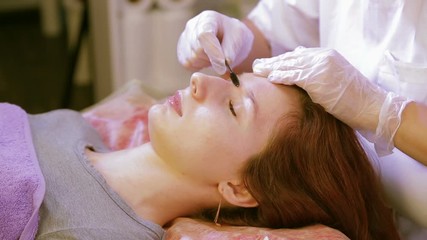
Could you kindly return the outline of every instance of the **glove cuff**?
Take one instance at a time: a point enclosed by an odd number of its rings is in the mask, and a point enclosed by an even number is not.
[[[378,156],[384,156],[392,153],[392,149],[394,148],[394,144],[393,140],[398,128],[399,128],[401,121],[401,117],[403,110],[406,106],[411,100],[407,99],[406,97],[400,96],[392,92],[389,92],[386,97],[380,111],[378,123],[375,134],[372,139]]]

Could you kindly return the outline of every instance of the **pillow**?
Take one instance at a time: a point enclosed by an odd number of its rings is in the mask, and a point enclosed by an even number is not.
[[[158,101],[145,92],[141,81],[133,80],[127,83],[121,88],[110,95],[98,103],[82,111],[82,115],[100,134],[104,143],[112,150],[119,150],[134,147],[149,141],[148,128],[148,111],[150,107]]]
[[[252,227],[232,226],[217,226],[213,223],[209,223],[204,221],[188,218],[176,218],[167,229],[165,239],[170,240],[184,239],[191,240],[211,240],[215,239],[230,240],[256,239],[257,240],[298,240],[305,239],[328,240],[349,240],[349,238],[339,231],[335,229],[320,224],[294,229],[272,229]]]

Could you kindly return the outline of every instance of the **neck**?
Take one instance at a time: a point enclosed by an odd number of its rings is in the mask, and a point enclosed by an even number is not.
[[[185,177],[177,172],[157,155],[149,142],[139,147],[125,150],[108,153],[99,153],[89,152],[88,156],[94,166],[105,178],[109,186],[113,188],[138,215],[143,218],[154,222],[162,226],[175,218],[192,214],[203,208],[212,207],[219,203],[215,199],[216,186],[203,186],[194,181]]]

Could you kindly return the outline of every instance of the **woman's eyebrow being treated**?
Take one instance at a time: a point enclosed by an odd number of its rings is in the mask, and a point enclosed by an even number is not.
[[[147,70],[146,79],[128,79],[106,97],[83,110],[62,108],[34,114],[12,101],[0,104],[0,239],[166,239],[355,239],[359,240],[396,239],[412,240],[427,239],[427,36],[427,2],[420,0],[394,0],[388,1],[358,0],[341,1],[337,0],[258,0],[248,12],[236,17],[218,10],[201,10],[186,19],[176,39],[174,51],[163,51],[157,58],[162,59],[162,71],[175,72],[174,67],[168,65],[168,54],[175,58],[180,69],[189,72],[188,76],[173,76],[177,79],[184,78],[186,83],[161,98],[154,98],[154,74]],[[167,16],[178,9],[206,4],[199,0],[150,0],[125,3],[139,11],[143,4],[149,4],[151,11],[168,10]],[[132,15],[129,28],[150,35],[147,24],[135,24],[141,16]],[[111,55],[119,50],[121,57],[138,53],[113,48]],[[150,46],[136,37],[132,42],[147,50]],[[158,69],[152,61],[147,67],[143,69]],[[227,0],[215,4],[228,8]]]

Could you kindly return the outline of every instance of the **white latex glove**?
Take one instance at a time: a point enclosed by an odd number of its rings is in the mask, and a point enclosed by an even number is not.
[[[254,36],[251,30],[242,22],[237,19],[229,17],[214,11],[204,11],[187,22],[185,29],[181,34],[177,46],[177,53],[179,62],[187,68],[195,71],[207,67],[212,66],[215,72],[221,75],[227,71],[224,61],[226,59],[232,67],[241,63],[248,55],[252,47]]]
[[[304,48],[300,47],[293,51],[271,58],[254,60],[253,67],[254,73],[267,77],[271,82],[291,85],[295,84],[304,89],[315,102],[323,106],[325,110],[361,133],[365,138],[374,143],[378,154],[382,156],[390,153],[394,146],[393,141],[394,136],[400,124],[402,111],[407,104],[408,100],[391,92],[387,92],[367,79],[341,55],[336,50],[320,48]]]

